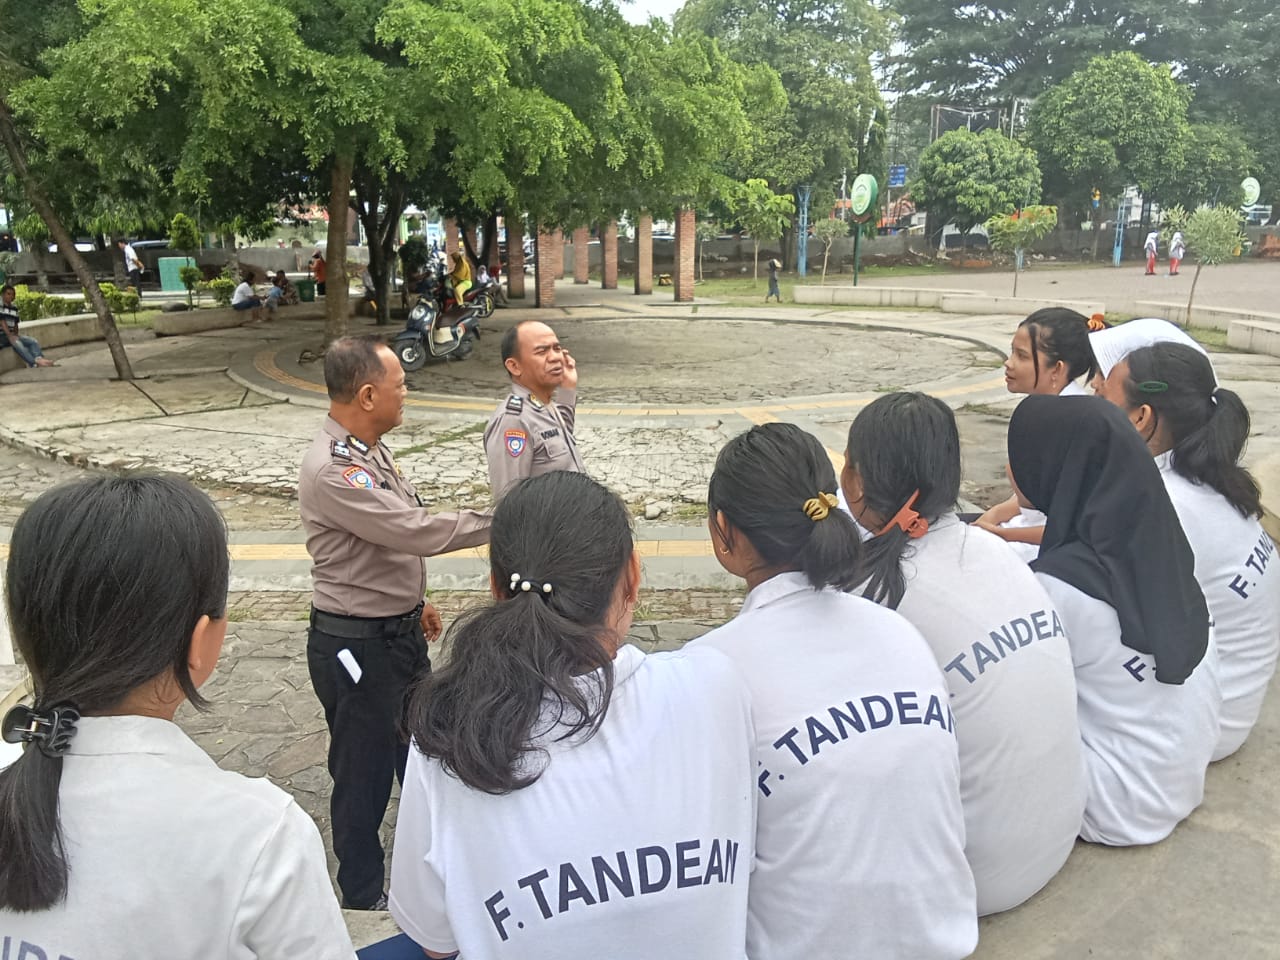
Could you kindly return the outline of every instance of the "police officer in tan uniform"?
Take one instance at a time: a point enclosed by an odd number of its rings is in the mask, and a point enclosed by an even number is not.
[[[488,542],[490,515],[475,511],[429,514],[380,438],[401,423],[406,392],[403,372],[393,352],[375,337],[335,340],[325,355],[325,381],[331,404],[328,418],[302,461],[298,490],[300,512],[313,565],[313,600],[307,650],[310,677],[331,734],[328,764],[334,782],[331,804],[333,840],[344,907],[355,909],[384,908],[384,857],[379,834],[394,775],[403,779],[408,747],[397,734],[406,690],[415,678],[431,669],[425,641],[436,639],[443,628],[439,613],[425,600],[425,557]]]
[[[513,383],[510,394],[498,407],[486,427],[484,441],[492,490],[496,501],[517,481],[557,470],[586,472],[573,435],[576,412],[577,371],[575,362],[549,326],[537,321],[522,321],[504,333],[500,354]]]

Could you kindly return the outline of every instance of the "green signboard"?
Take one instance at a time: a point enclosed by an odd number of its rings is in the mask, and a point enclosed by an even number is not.
[[[854,180],[851,188],[850,205],[854,219],[860,222],[867,220],[876,206],[878,198],[878,184],[874,176],[867,174],[860,174]]]

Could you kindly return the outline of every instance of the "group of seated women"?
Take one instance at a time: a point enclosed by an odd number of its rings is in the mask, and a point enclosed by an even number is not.
[[[893,393],[874,400],[853,421],[839,478],[819,441],[789,423],[758,425],[721,450],[708,486],[708,525],[716,559],[748,588],[740,614],[676,652],[646,655],[627,643],[642,580],[627,508],[619,497],[581,473],[551,473],[519,484],[496,507],[490,550],[492,602],[467,612],[449,630],[450,663],[420,680],[405,713],[412,751],[400,801],[389,896],[393,917],[430,958],[962,958],[976,949],[979,916],[1015,908],[1050,882],[1079,838],[1117,846],[1159,842],[1201,802],[1207,764],[1240,748],[1257,718],[1280,643],[1280,595],[1255,483],[1238,464],[1249,422],[1237,395],[1218,386],[1206,355],[1161,329],[1123,350],[1109,329],[1084,367],[1062,354],[1066,320],[1038,318],[1019,331],[1026,357],[1011,360],[1010,386],[1051,394],[1089,373],[1099,397],[1028,396],[1014,411],[1007,455],[1016,506],[1041,514],[1029,565],[1003,539],[999,518],[967,524],[956,512],[961,480],[960,438],[950,408],[924,393]],[[33,675],[37,708],[5,720],[30,742],[22,758],[0,774],[0,935],[76,958],[158,955],[149,943],[195,957],[351,957],[315,828],[280,789],[219,770],[171,721],[210,673],[226,633],[226,532],[209,500],[179,479],[92,479],[42,495],[14,528],[6,596],[16,638]]]

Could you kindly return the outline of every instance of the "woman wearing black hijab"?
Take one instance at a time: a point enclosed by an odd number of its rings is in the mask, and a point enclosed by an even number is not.
[[[1070,642],[1077,681],[1079,723],[1086,756],[1088,795],[1081,835],[1086,840],[1116,845],[1156,843],[1202,801],[1205,772],[1217,739],[1221,699],[1207,607],[1193,573],[1193,557],[1156,466],[1139,437],[1118,409],[1099,398],[1079,398],[1064,404],[1051,397],[1030,396],[1019,405],[1010,422],[1008,449],[1011,474],[1020,492],[1049,518],[1038,558],[1031,564],[1059,611]]]

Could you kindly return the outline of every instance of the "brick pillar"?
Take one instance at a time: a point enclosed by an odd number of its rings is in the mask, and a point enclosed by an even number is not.
[[[696,252],[696,215],[693,207],[680,207],[676,216],[674,265],[673,263],[674,297],[675,302],[688,302],[694,300],[694,288]]]
[[[557,260],[563,261],[562,255],[557,258],[557,253],[562,251],[562,238],[559,231],[549,233],[539,230],[535,244],[535,281],[536,293],[535,306],[540,307],[555,306],[555,287]]]
[[[575,284],[589,284],[589,230],[585,226],[574,230],[572,237],[574,256],[574,275],[573,279]]]
[[[602,281],[601,289],[617,289],[618,283],[618,226],[616,220],[611,220],[604,224],[601,230]]]
[[[635,232],[635,253],[636,271],[634,285],[635,295],[647,295],[652,293],[653,268],[652,215],[643,211],[637,218]]]
[[[506,229],[507,249],[507,263],[506,272],[508,288],[507,293],[509,298],[522,299],[526,296],[525,283],[522,223],[508,221]]]
[[[445,220],[444,224],[445,234],[445,252],[452,254],[457,250],[459,242],[459,232],[457,224],[455,220],[450,218]]]
[[[564,251],[565,241],[563,231],[558,228],[549,235],[549,245],[552,258],[551,262],[555,279],[559,280],[565,278],[565,262]]]

